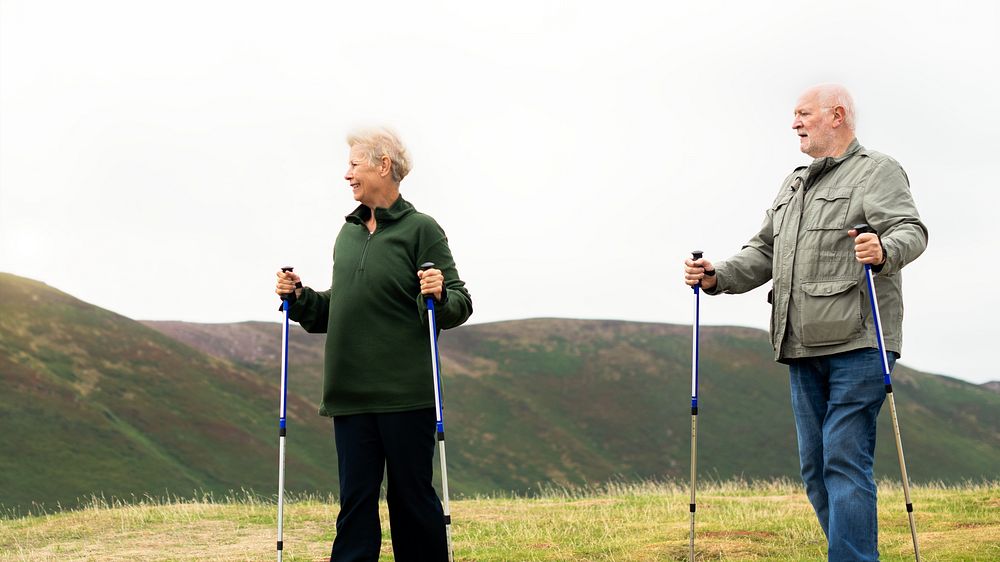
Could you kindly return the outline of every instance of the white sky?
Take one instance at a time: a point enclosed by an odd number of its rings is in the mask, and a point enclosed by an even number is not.
[[[904,364],[977,382],[999,378],[992,353],[1000,302],[990,280],[1000,278],[996,253],[998,128],[1000,16],[996,2],[769,2],[712,1],[679,3],[506,1],[502,2],[59,2],[0,0],[0,270],[30,277],[132,318],[220,322],[279,319],[272,285],[276,268],[291,263],[310,286],[328,288],[333,238],[354,204],[343,177],[347,155],[344,134],[358,125],[389,124],[398,130],[414,156],[416,167],[401,187],[404,196],[443,225],[475,303],[474,322],[549,316],[690,323],[691,293],[682,283],[681,262],[693,248],[716,260],[732,255],[756,230],[783,177],[795,166],[807,163],[790,128],[792,107],[801,90],[817,82],[841,82],[851,89],[859,107],[860,142],[902,162],[931,237],[928,251],[905,271]],[[747,295],[704,299],[703,322],[767,327],[766,286]]]

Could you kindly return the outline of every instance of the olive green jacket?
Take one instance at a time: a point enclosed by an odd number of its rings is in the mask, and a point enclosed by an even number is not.
[[[771,339],[777,361],[833,354],[877,345],[863,265],[854,258],[854,243],[847,231],[856,224],[867,223],[878,233],[886,256],[885,264],[873,269],[886,350],[900,353],[903,312],[901,269],[925,251],[928,231],[918,215],[903,168],[889,156],[863,148],[855,138],[843,156],[815,159],[810,166],[797,168],[785,179],[757,234],[736,255],[717,265],[717,284],[708,294],[747,292],[773,279],[772,294]]]
[[[441,300],[435,305],[437,330],[453,328],[465,322],[472,313],[471,297],[459,275],[444,231],[432,217],[419,212],[401,196],[388,208],[375,208],[377,229],[371,234],[364,223],[371,217],[371,210],[363,204],[347,216],[334,245],[334,263],[330,289],[319,292],[307,286],[289,310],[289,316],[310,333],[326,333],[323,395],[319,413],[326,416],[407,411],[434,407],[433,378],[425,298],[421,296],[417,271],[423,262],[433,262],[444,275],[445,285]]]

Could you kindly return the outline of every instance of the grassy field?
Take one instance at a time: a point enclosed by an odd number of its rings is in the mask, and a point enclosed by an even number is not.
[[[686,560],[688,545],[688,493],[685,484],[611,484],[587,489],[545,489],[536,497],[467,498],[452,502],[456,559],[464,561],[624,561]],[[8,512],[0,520],[0,560],[274,560],[276,531],[276,505],[247,493],[219,499],[207,496],[198,501],[137,500],[123,502],[94,499],[85,509],[21,516]],[[698,493],[697,542],[698,560],[825,560],[825,542],[801,488],[792,482],[706,484]],[[956,487],[923,486],[912,489],[923,560],[929,561],[1000,561],[1000,481]],[[288,503],[285,512],[285,560],[316,561],[328,559],[337,511],[335,500],[303,496]],[[901,488],[885,482],[880,487],[880,547],[883,561],[914,559]],[[382,560],[392,560],[386,512],[383,504],[384,540]]]

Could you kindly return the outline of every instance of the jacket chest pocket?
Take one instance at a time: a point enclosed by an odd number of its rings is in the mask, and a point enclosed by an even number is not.
[[[802,283],[803,298],[801,319],[802,325],[801,340],[803,345],[808,346],[834,345],[848,342],[858,336],[862,329],[861,298],[857,279],[809,282]]]
[[[785,215],[789,207],[789,204],[795,192],[789,191],[775,202],[772,206],[771,210],[773,235],[777,237]]]
[[[804,216],[806,230],[839,230],[845,228],[854,187],[825,187],[816,189],[815,193],[810,200]]]

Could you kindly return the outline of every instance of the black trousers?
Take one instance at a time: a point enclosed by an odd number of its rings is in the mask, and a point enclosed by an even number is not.
[[[339,471],[341,508],[336,523],[337,532],[331,551],[331,562],[378,561],[381,544],[381,526],[378,510],[378,503],[384,471],[387,476],[387,498],[394,558],[397,562],[417,561],[424,562],[448,561],[447,546],[442,505],[432,485],[435,438],[435,416],[433,408],[395,413],[347,415],[333,417]]]

